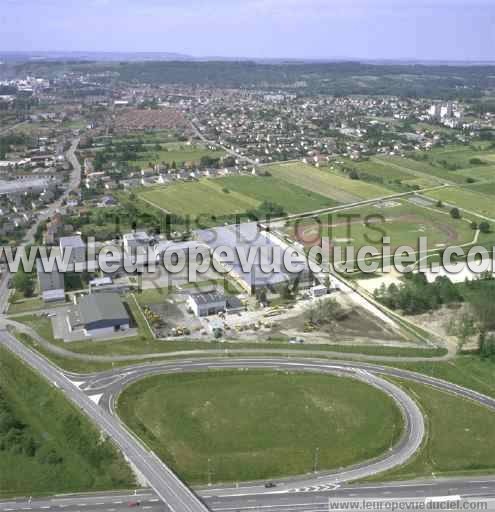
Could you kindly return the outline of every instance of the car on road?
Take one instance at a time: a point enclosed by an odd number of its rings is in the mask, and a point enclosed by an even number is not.
[[[138,501],[130,501],[132,502],[128,502],[128,507],[136,507],[140,506],[140,502]]]
[[[276,484],[273,482],[269,482],[265,483],[264,487],[267,488],[272,488],[276,487]]]

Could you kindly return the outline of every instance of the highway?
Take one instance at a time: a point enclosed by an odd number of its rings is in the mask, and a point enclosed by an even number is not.
[[[204,499],[210,510],[227,512],[246,511],[261,512],[265,510],[271,512],[327,512],[329,500],[336,501],[340,500],[352,502],[363,500],[371,500],[384,504],[392,499],[412,503],[424,503],[425,499],[437,496],[461,496],[462,500],[481,501],[487,500],[490,505],[489,511],[495,509],[495,477],[474,477],[468,480],[458,479],[444,479],[417,481],[409,481],[381,484],[344,485],[331,491],[279,495],[275,494],[260,495],[246,499],[235,497],[218,499],[214,497]],[[86,494],[76,494],[30,500],[25,498],[0,502],[0,512],[37,511],[64,512],[118,512],[129,509],[129,504],[140,502],[140,509],[163,512],[163,505],[157,495],[149,489]]]
[[[204,358],[193,360],[177,360],[144,364],[85,375],[65,373],[25,346],[4,330],[0,330],[0,342],[58,387],[110,437],[155,491],[156,496],[148,495],[146,507],[163,510],[163,502],[169,506],[166,510],[186,512],[199,510],[234,510],[264,509],[273,510],[315,510],[322,506],[323,499],[328,507],[328,497],[347,499],[366,495],[373,489],[372,495],[384,500],[391,497],[407,499],[461,491],[467,496],[489,495],[495,491],[495,482],[487,478],[405,484],[388,484],[376,486],[349,486],[348,482],[385,471],[408,460],[420,447],[424,434],[424,420],[416,403],[401,389],[382,377],[396,377],[415,381],[475,401],[495,410],[495,399],[445,381],[413,372],[366,362],[287,357],[261,357]],[[265,482],[249,482],[233,486],[212,486],[196,490],[196,495],[184,485],[176,475],[129,432],[115,414],[115,402],[120,392],[129,384],[150,375],[226,368],[253,369],[264,368],[285,371],[302,371],[330,373],[363,381],[391,395],[401,409],[405,424],[404,434],[399,442],[381,457],[339,471],[318,473],[276,480],[276,488],[265,488]],[[84,510],[91,506],[96,510],[118,510],[114,505],[129,506],[120,498],[113,499],[122,503],[109,503],[114,493],[90,499]],[[57,503],[41,504],[34,509],[24,501],[19,501],[20,508],[37,510],[56,507],[80,510],[81,498],[77,497],[74,502],[66,503],[61,507]],[[18,510],[16,502],[0,503],[0,511]]]
[[[58,388],[87,415],[91,418],[94,422],[118,447],[135,468],[141,473],[163,502],[167,504],[168,508],[171,512],[203,512],[209,510],[184,483],[164,464],[153,453],[148,451],[136,438],[123,428],[118,419],[108,413],[83,392],[74,384],[56,367],[50,363],[44,358],[26,347],[4,329],[0,334],[0,343],[14,353]]]

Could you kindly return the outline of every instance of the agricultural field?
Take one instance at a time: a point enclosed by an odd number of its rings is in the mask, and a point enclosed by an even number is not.
[[[495,150],[481,146],[475,148],[466,146],[452,145],[447,147],[432,150],[428,156],[429,160],[434,163],[441,163],[445,162],[449,165],[455,165],[462,169],[472,167],[476,167],[480,164],[473,160],[479,160],[488,165],[495,163]]]
[[[433,165],[427,160],[418,160],[396,156],[381,156],[374,159],[388,165],[396,167],[404,172],[414,174],[419,178],[428,178],[435,181],[437,185],[449,181],[455,183],[465,183],[466,177],[458,173],[458,171],[452,171],[438,165]]]
[[[393,194],[393,191],[379,185],[372,184],[359,180],[355,180],[337,175],[329,170],[325,170],[317,168],[301,163],[286,163],[282,164],[274,164],[262,168],[269,172],[275,177],[314,193],[322,195],[339,203],[345,203],[356,202],[362,200],[381,197]]]
[[[462,220],[456,220],[451,217],[447,209],[430,207],[426,208],[405,199],[397,200],[393,199],[368,206],[355,208],[331,214],[322,214],[317,220],[313,218],[301,219],[286,226],[285,233],[290,239],[299,241],[307,247],[320,244],[322,236],[327,236],[331,239],[334,246],[353,245],[357,251],[361,246],[372,245],[381,250],[381,240],[383,236],[390,236],[392,250],[401,245],[417,246],[419,237],[427,237],[429,249],[441,248],[449,244],[463,244],[473,241],[474,233],[468,221]]]
[[[163,144],[157,143],[157,145],[151,145],[145,146],[145,151],[138,153],[138,159],[128,161],[128,165],[139,167],[146,167],[151,164],[166,163],[170,164],[174,162],[178,165],[185,163],[198,163],[202,157],[220,158],[226,155],[223,150],[212,150],[200,145],[195,145],[191,146],[184,143],[169,143]]]
[[[400,412],[391,398],[371,386],[346,378],[333,376],[261,371],[240,372],[236,371],[211,372],[198,374],[166,375],[150,377],[132,385],[123,392],[118,403],[118,413],[127,425],[139,436],[188,483],[227,482],[267,478],[305,473],[313,470],[315,451],[319,449],[319,469],[332,469],[362,461],[383,453],[400,437],[403,424]]]
[[[263,177],[249,176],[237,176],[214,179],[204,179],[195,182],[177,183],[163,187],[155,187],[144,191],[139,194],[141,198],[152,203],[157,206],[175,214],[192,216],[200,214],[219,217],[242,213],[255,209],[265,202],[269,202],[282,206],[286,213],[298,213],[331,207],[337,204],[334,200],[270,176]]]
[[[483,165],[461,170],[457,172],[467,178],[471,178],[477,180],[495,180],[495,165]]]
[[[487,195],[495,197],[495,181],[491,182],[477,183],[463,187],[467,190],[478,192]]]
[[[254,208],[259,204],[257,200],[234,191],[223,193],[221,185],[212,180],[204,179],[196,182],[175,183],[168,186],[148,189],[140,193],[139,197],[154,204],[158,207],[181,216],[193,216],[202,214],[212,216],[222,216],[245,212],[250,209]]]
[[[453,187],[427,192],[425,195],[434,199],[440,200],[446,203],[454,205],[462,209],[478,213],[491,219],[495,219],[495,210],[493,197],[464,188]]]
[[[109,441],[102,439],[99,431],[56,389],[5,349],[0,348],[0,407],[2,414],[2,422],[0,428],[0,497],[20,496],[120,489],[127,489],[135,485],[134,478],[123,458]]]
[[[353,161],[349,159],[345,159],[343,165],[347,167],[354,168],[358,171],[367,173],[373,176],[387,180],[397,180],[404,181],[416,178],[415,174],[397,165],[395,165],[385,160],[381,160],[376,157],[371,157],[369,160]]]
[[[337,204],[334,200],[314,192],[309,191],[275,177],[236,176],[223,178],[216,180],[222,187],[249,197],[260,202],[269,201],[281,205],[289,213],[297,213],[315,210],[333,206]]]

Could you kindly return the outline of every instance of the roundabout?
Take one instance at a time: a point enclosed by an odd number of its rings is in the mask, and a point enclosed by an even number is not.
[[[326,359],[307,357],[285,353],[265,355],[247,351],[222,357],[205,354],[195,359],[176,359],[116,368],[95,373],[81,374],[64,371],[30,348],[26,347],[7,331],[0,329],[0,340],[3,346],[11,351],[50,381],[95,423],[104,435],[110,438],[121,451],[140,477],[140,482],[152,488],[153,493],[142,491],[158,508],[180,512],[201,512],[209,510],[237,511],[246,510],[295,511],[328,510],[328,499],[338,499],[350,503],[357,496],[376,496],[385,501],[392,498],[424,500],[424,496],[444,496],[456,490],[465,498],[493,495],[493,477],[478,478],[464,477],[377,484],[360,484],[355,481],[378,474],[402,465],[417,454],[425,439],[425,421],[421,410],[408,393],[388,380],[397,378],[447,393],[458,399],[468,400],[491,411],[495,411],[495,399],[454,383],[416,372],[375,363]],[[270,481],[266,480],[189,488],[154,452],[144,441],[129,430],[115,412],[119,397],[130,385],[151,376],[204,373],[211,371],[231,371],[245,370],[315,374],[325,377],[350,378],[377,389],[378,393],[386,393],[401,411],[404,426],[402,436],[385,454],[342,468],[306,473]],[[21,510],[25,503],[20,501],[18,505],[9,502],[4,510]],[[74,512],[79,511],[80,496],[71,500]],[[98,501],[113,500],[110,496],[90,498]],[[45,502],[39,501],[43,508],[50,508]]]
[[[148,445],[189,484],[262,480],[345,467],[381,456],[397,443],[403,433],[403,421],[401,411],[392,398],[380,390],[352,377],[317,373],[262,370],[225,370],[152,376],[127,386],[118,399],[117,412],[126,425]]]
[[[365,369],[322,361],[307,361],[303,359],[294,361],[281,358],[261,359],[232,358],[224,359],[189,361],[180,361],[137,367],[134,371],[128,368],[124,375],[112,371],[100,376],[85,386],[85,393],[101,396],[99,403],[114,416],[118,418],[117,410],[119,398],[127,387],[149,376],[202,372],[209,370],[265,370],[316,374],[337,378],[349,378],[376,389],[389,397],[399,409],[403,423],[403,432],[397,442],[383,453],[370,459],[336,469],[277,479],[276,489],[265,487],[265,482],[246,482],[242,483],[243,493],[276,492],[295,492],[304,489],[325,489],[343,483],[372,476],[403,464],[413,456],[421,445],[425,432],[424,420],[421,411],[415,401],[399,387]],[[214,488],[210,485],[209,490],[217,495],[232,491],[232,486]],[[328,446],[334,442],[329,437]],[[306,436],[312,436],[309,431]]]

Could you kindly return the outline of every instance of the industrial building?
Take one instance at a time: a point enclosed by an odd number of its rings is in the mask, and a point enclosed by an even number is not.
[[[59,244],[60,250],[62,255],[64,255],[65,251],[70,251],[69,264],[81,263],[85,262],[87,258],[86,251],[86,244],[79,235],[60,237]]]
[[[229,275],[249,294],[253,294],[262,289],[266,289],[274,293],[280,291],[281,287],[287,285],[296,286],[300,289],[309,288],[313,283],[313,276],[304,256],[302,255],[293,259],[293,265],[297,271],[288,271],[282,263],[266,273],[263,268],[269,268],[277,251],[281,253],[285,250],[290,250],[289,246],[267,231],[260,230],[256,223],[252,222],[201,230],[196,233],[199,240],[208,245],[212,252],[221,247],[229,247],[234,249],[234,261]],[[248,269],[242,263],[249,260],[249,251],[255,251],[256,255]]]
[[[130,327],[130,317],[120,297],[117,293],[99,293],[95,294],[84,295],[76,305],[70,310],[68,317],[70,333],[79,330],[83,330],[85,335],[94,337],[110,335],[119,331],[127,331]]]
[[[227,304],[226,298],[223,294],[216,292],[206,292],[204,293],[190,294],[187,300],[187,305],[193,312],[196,316],[201,317],[213,315],[223,312],[225,312]]]
[[[41,260],[39,258],[36,262],[39,287],[42,298],[44,302],[48,302],[65,301],[65,291],[64,274],[55,268],[49,272],[45,271]]]

